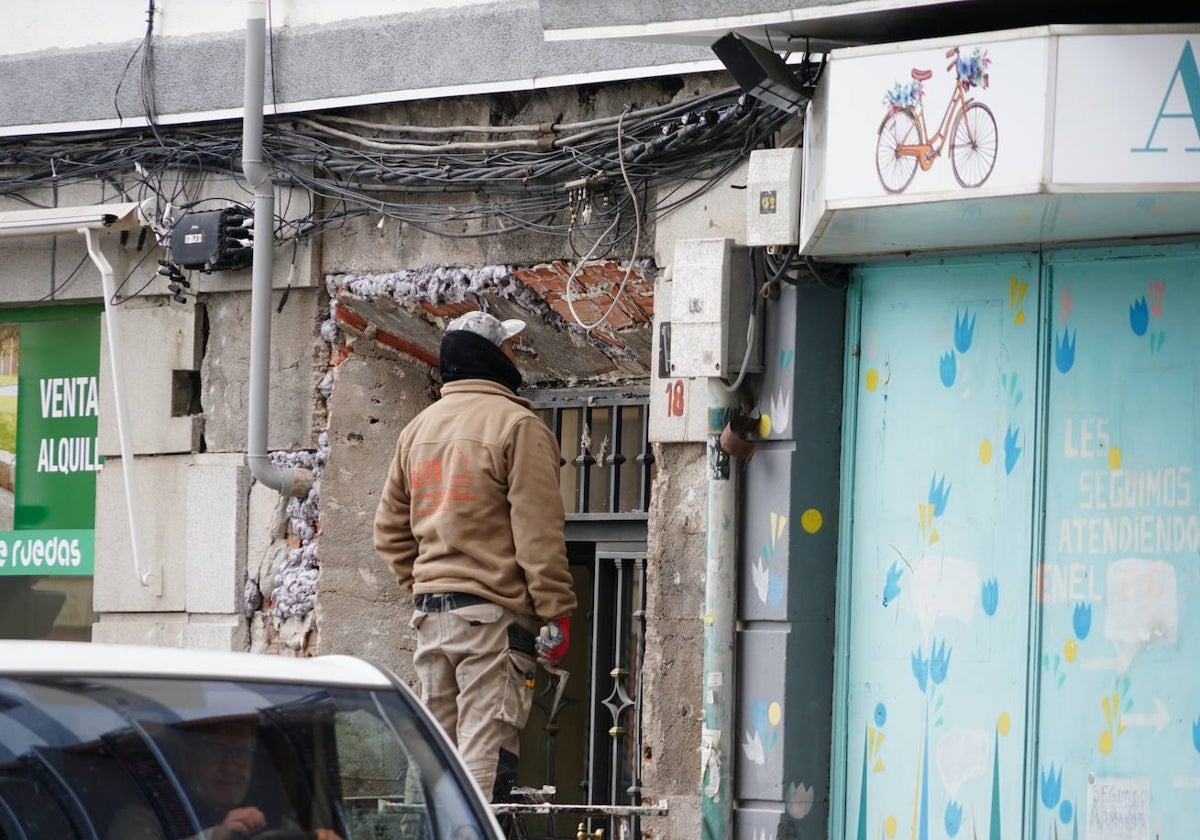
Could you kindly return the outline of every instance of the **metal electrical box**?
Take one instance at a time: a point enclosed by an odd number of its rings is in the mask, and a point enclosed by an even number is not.
[[[674,281],[663,277],[655,285],[655,315],[652,342],[651,388],[649,396],[649,440],[656,443],[677,442],[706,442],[708,430],[708,379],[672,375],[669,368],[672,349],[671,299]]]
[[[801,192],[802,150],[796,146],[787,148],[755,150],[751,152],[747,180],[746,244],[750,246],[792,246],[798,244]]]
[[[709,377],[732,379],[744,368],[749,372],[762,371],[760,307],[756,306],[756,289],[748,249],[734,246],[729,238],[677,240],[672,267],[673,289],[671,294],[669,356],[666,367],[669,377]]]
[[[241,207],[230,207],[218,210],[186,213],[174,224],[170,234],[170,253],[173,262],[180,267],[210,273],[216,271],[239,270],[251,266],[253,256],[252,237],[253,212]]]

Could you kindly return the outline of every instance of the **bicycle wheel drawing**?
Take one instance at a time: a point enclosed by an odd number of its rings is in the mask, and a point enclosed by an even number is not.
[[[876,158],[877,173],[884,189],[890,193],[901,193],[913,179],[917,166],[917,157],[913,154],[901,153],[901,147],[924,143],[919,124],[910,109],[900,109],[891,112],[883,120],[878,131]]]
[[[950,155],[954,174],[959,184],[965,188],[977,187],[983,184],[991,174],[995,163],[998,145],[998,132],[994,116],[987,106],[978,102],[970,102],[956,118],[952,129],[950,141]]]

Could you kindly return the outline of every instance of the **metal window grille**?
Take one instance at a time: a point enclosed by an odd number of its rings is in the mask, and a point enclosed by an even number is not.
[[[619,390],[563,391],[536,392],[535,409],[558,439],[561,455],[560,485],[568,520],[590,517],[610,518],[615,515],[634,514],[645,516],[648,506],[654,460],[648,441],[648,395],[646,390]]]

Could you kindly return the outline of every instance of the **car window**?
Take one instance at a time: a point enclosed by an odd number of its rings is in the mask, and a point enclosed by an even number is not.
[[[87,838],[91,840],[172,840],[195,837],[237,814],[285,838],[312,837],[383,840],[467,840],[492,836],[478,799],[461,768],[406,697],[396,691],[188,679],[71,678],[0,678],[0,838]]]

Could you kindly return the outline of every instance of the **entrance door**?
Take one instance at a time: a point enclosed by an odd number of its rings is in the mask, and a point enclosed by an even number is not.
[[[1044,559],[1033,590],[1040,614],[1040,696],[1035,720],[1037,748],[1030,779],[1037,837],[1158,838],[1195,836],[1200,769],[1200,678],[1195,667],[1200,651],[1200,451],[1197,434],[1200,417],[1200,290],[1195,283],[1200,265],[1200,249],[1190,247],[1054,254],[1045,259],[1053,293],[1047,419]]]
[[[568,554],[579,605],[572,619],[570,647],[562,666],[565,677],[539,669],[534,709],[522,736],[519,781],[524,799],[551,803],[546,813],[520,815],[525,837],[576,837],[581,823],[586,831],[604,830],[606,837],[637,836],[637,818],[620,807],[640,805],[640,741],[641,669],[644,633],[646,522],[653,463],[647,440],[647,395],[643,390],[529,393],[545,423],[556,433],[562,455],[561,488],[567,515]]]
[[[1023,257],[869,268],[858,272],[858,375],[854,392],[852,491],[850,545],[843,553],[841,605],[848,610],[848,635],[841,641],[848,706],[835,726],[845,754],[844,821],[835,835],[856,840],[1021,837],[1030,651],[1031,582],[1034,577],[1038,431],[1040,289],[1037,261]]]

